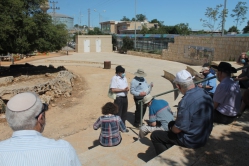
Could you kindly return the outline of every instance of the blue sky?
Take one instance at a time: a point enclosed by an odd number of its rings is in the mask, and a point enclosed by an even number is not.
[[[215,8],[214,7],[219,4],[224,4],[224,0],[136,0],[137,3],[136,8],[136,14],[145,14],[149,21],[156,18],[161,21],[164,21],[164,25],[175,25],[181,23],[188,23],[190,28],[196,30],[207,29],[202,26],[202,22],[200,22],[200,19],[206,19],[205,14],[206,8],[209,7]],[[56,0],[59,2],[55,5],[61,9],[55,12],[59,13],[74,17],[74,24],[79,24],[80,12],[82,16],[81,19],[81,25],[88,25],[88,9],[90,9],[90,26],[99,26],[99,13],[100,15],[100,21],[114,20],[118,21],[125,16],[129,18],[133,18],[135,14],[135,0]],[[230,15],[238,2],[240,1],[247,2],[247,6],[249,7],[249,3],[248,0],[227,0],[228,17],[225,25],[225,29],[229,29],[229,27],[235,25],[234,18],[230,17]],[[247,13],[247,20],[240,25],[238,25],[238,29],[241,30],[246,26],[249,19],[249,10]],[[51,8],[48,12],[52,12]],[[98,11],[99,12],[95,12],[94,9]]]

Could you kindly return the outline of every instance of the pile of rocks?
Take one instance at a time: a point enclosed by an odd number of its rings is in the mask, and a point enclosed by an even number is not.
[[[4,113],[5,109],[5,103],[13,96],[19,93],[26,92],[34,92],[38,94],[43,102],[48,104],[53,100],[56,98],[63,97],[70,97],[72,92],[76,75],[69,71],[64,69],[58,72],[49,73],[34,75],[22,75],[17,77],[9,76],[0,78],[0,113]]]

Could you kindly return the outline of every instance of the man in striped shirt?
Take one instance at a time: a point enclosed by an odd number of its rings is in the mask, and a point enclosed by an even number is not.
[[[143,138],[144,137],[149,133],[153,131],[158,130],[168,131],[168,123],[174,119],[171,109],[168,104],[169,103],[164,100],[160,100],[154,99],[153,98],[150,94],[148,95],[146,95],[143,99],[144,104],[146,104],[149,108],[149,120],[147,121],[148,125],[145,125],[141,126],[139,133],[139,138]]]
[[[4,141],[0,142],[0,166],[30,166],[28,165],[36,166],[50,166],[54,165],[67,166],[81,166],[80,162],[74,149],[69,143],[63,140],[58,140],[58,141],[44,137],[41,134],[44,129],[46,121],[45,116],[45,112],[48,108],[46,104],[42,104],[40,98],[34,93],[28,92],[24,92],[16,95],[9,100],[7,104],[6,111],[6,118],[10,127],[14,130],[12,137]]]

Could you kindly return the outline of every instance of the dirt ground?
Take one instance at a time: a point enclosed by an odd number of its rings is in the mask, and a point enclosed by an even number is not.
[[[49,109],[46,113],[46,126],[43,135],[52,138],[56,139],[65,137],[79,132],[88,128],[92,128],[93,124],[101,114],[101,107],[107,102],[114,101],[107,97],[107,93],[110,81],[115,72],[113,69],[106,69],[93,67],[81,66],[65,66],[69,71],[73,72],[77,76],[71,97],[67,98],[56,98],[55,101],[50,104]],[[12,136],[12,131],[5,120],[2,119],[0,122],[0,141],[8,138]],[[129,93],[128,97],[129,103],[129,108],[134,105],[133,97]],[[132,74],[128,73],[127,74],[128,83],[134,77]],[[25,63],[32,60],[30,59],[26,59],[17,63]],[[40,57],[38,56],[31,59],[34,60],[44,58],[44,56]],[[58,54],[53,56],[59,56]]]

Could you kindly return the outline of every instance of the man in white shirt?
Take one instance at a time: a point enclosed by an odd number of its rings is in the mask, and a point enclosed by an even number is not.
[[[118,107],[118,111],[117,116],[118,114],[121,118],[124,124],[127,118],[128,103],[127,94],[129,90],[129,89],[126,77],[125,76],[125,69],[121,66],[120,65],[116,67],[116,75],[112,77],[111,84],[110,88],[113,93],[116,93],[116,98],[114,101],[114,105],[115,103]],[[128,133],[128,130],[127,131]]]
[[[73,147],[67,141],[50,139],[42,136],[43,131],[46,123],[45,112],[48,108],[46,104],[42,104],[40,98],[34,93],[28,92],[24,92],[16,95],[9,100],[7,104],[6,111],[6,118],[10,127],[14,130],[12,137],[6,140],[0,142],[0,165],[3,166],[32,165],[39,166],[51,166],[55,165],[66,166],[79,166],[81,165],[77,155]]]

